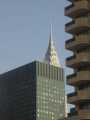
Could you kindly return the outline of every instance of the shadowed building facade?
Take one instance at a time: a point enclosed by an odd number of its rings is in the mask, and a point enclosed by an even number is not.
[[[0,76],[0,120],[58,120],[65,117],[65,97],[64,78],[64,74],[63,70],[60,66],[58,59],[53,42],[51,38],[50,36],[50,39],[48,49],[45,58],[44,62],[35,61],[29,64],[25,65],[13,70],[8,72],[1,75]]]
[[[65,103],[64,100],[65,93],[64,88],[63,73],[63,69],[44,63],[38,62],[33,62],[29,64],[16,69],[1,75],[0,78],[0,102],[0,119],[3,120],[15,120],[45,120],[43,119],[52,120],[58,120],[58,118],[60,118],[64,117],[65,110],[64,107]],[[2,119],[1,117],[2,115]]]
[[[71,18],[72,20],[65,25],[65,28],[66,32],[71,34],[72,36],[73,37],[68,40],[67,39],[65,46],[66,44],[66,49],[72,51],[73,55],[67,58],[66,60],[66,64],[68,67],[73,69],[73,73],[67,76],[67,84],[73,86],[75,89],[76,90],[72,93],[68,94],[68,103],[75,105],[75,108],[73,109],[71,109],[71,113],[69,115],[68,119],[71,120],[90,120],[90,0],[68,0],[70,3],[71,4],[66,7],[65,8],[65,15]]]

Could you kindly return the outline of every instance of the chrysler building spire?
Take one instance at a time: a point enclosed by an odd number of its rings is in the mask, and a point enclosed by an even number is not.
[[[53,40],[52,33],[52,24],[51,26],[51,30],[50,34],[49,43],[47,51],[45,55],[45,57],[44,61],[47,63],[55,66],[60,67],[60,65],[57,53],[55,47]]]

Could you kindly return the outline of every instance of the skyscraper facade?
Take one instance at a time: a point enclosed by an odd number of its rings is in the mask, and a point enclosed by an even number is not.
[[[29,64],[25,65],[13,70],[8,72],[1,75],[0,76],[0,120],[56,120],[63,119],[65,116],[65,95],[64,75],[63,68],[61,68],[55,48],[55,47],[50,34],[50,37],[48,49],[46,53],[45,58],[43,62],[35,61]]]
[[[71,120],[90,120],[90,0],[67,0],[71,3],[65,9],[65,15],[71,18],[73,20],[71,21],[65,25],[65,28],[66,32],[72,35],[72,38],[66,41],[66,49],[67,49],[73,52],[73,55],[67,58],[66,60],[66,64],[69,68],[73,68],[73,74],[68,75],[67,78],[67,84],[72,86],[76,89],[75,90],[74,92],[69,94],[68,97],[68,103],[72,104],[76,107],[72,109],[71,108],[71,112],[69,115],[68,119]]]

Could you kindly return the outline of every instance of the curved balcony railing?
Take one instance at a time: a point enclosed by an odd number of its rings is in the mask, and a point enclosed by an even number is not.
[[[90,120],[90,109],[86,109],[82,110],[79,110],[79,114],[78,112],[80,118],[84,120]]]
[[[86,47],[90,46],[90,35],[88,34],[84,34],[86,35],[82,35],[76,36],[73,38],[66,41],[65,44],[66,49],[72,50],[76,50],[76,47],[78,49],[85,46]]]
[[[84,52],[77,53],[76,56],[72,56],[67,58],[66,61],[66,65],[69,67],[74,67],[72,68],[76,67],[80,67],[82,65],[83,66],[87,64],[87,65],[90,64],[90,51],[82,51]]]
[[[82,1],[77,1],[73,3],[75,4],[71,4],[68,6],[66,6],[65,11],[65,15],[67,16],[74,17],[81,14],[82,13],[88,12],[90,10],[88,1],[86,0],[80,0]]]
[[[65,25],[65,31],[71,33],[78,33],[82,31],[90,28],[90,19],[87,15],[87,17],[83,17],[82,19],[82,17],[78,18],[74,21],[74,20],[70,22]]]
[[[81,83],[82,83],[82,81],[86,82],[87,80],[89,83],[90,79],[90,70],[85,70],[77,72],[77,74],[75,73],[71,75],[68,75],[67,78],[67,84],[74,85]]]

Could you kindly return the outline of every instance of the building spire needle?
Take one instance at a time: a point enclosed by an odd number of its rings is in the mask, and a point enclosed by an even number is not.
[[[44,61],[52,65],[60,67],[58,56],[56,50],[53,40],[52,31],[52,25],[51,23],[50,30],[50,34],[49,43],[47,51],[45,55],[45,57]]]
[[[51,27],[50,34],[51,38],[51,42],[53,40],[52,31],[52,23],[50,27]]]

